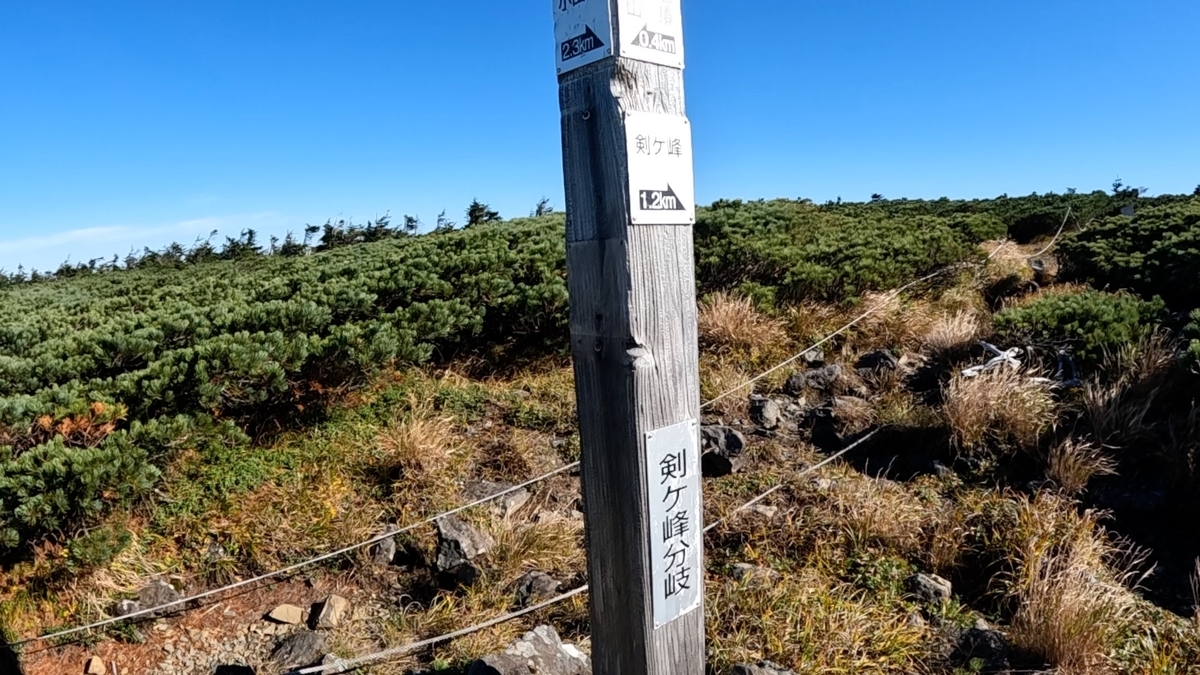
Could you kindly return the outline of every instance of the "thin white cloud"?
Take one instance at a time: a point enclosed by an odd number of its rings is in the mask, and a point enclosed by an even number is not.
[[[0,268],[11,271],[22,265],[26,269],[54,270],[67,259],[76,262],[102,257],[109,258],[115,254],[123,256],[131,250],[141,251],[145,247],[156,249],[176,241],[188,246],[197,238],[206,238],[215,229],[223,236],[236,236],[244,229],[251,228],[262,230],[264,241],[272,231],[284,228],[288,221],[284,216],[271,212],[209,217],[156,226],[113,225],[82,228],[44,235],[30,236],[0,241]]]

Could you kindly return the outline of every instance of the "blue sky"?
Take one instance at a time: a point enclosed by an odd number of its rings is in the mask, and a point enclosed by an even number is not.
[[[431,224],[443,208],[457,221],[474,196],[508,216],[525,215],[543,194],[561,208],[562,180],[551,7],[548,0],[239,1],[165,2],[39,0],[3,3],[0,19],[0,267],[52,268],[65,259],[80,260],[193,239],[216,228],[229,235],[251,226],[268,236],[341,217],[364,221],[385,213],[412,213]],[[1107,187],[1118,176],[1155,193],[1191,191],[1200,181],[1200,51],[1195,47],[1200,5],[1194,0],[964,2],[960,0],[683,0],[687,48],[687,98],[694,131],[697,199],[794,197],[864,199],[876,191],[890,197],[969,197]]]

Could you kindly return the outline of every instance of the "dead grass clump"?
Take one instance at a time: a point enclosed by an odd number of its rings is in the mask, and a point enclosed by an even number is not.
[[[927,352],[938,355],[955,353],[968,347],[985,337],[988,331],[986,326],[976,311],[960,310],[952,314],[944,314],[937,317],[930,326],[928,331],[922,337],[922,346]]]
[[[745,369],[724,359],[704,355],[701,359],[700,367],[701,397],[702,401],[709,401],[744,384],[751,378],[751,374]],[[721,415],[744,418],[748,415],[748,395],[750,391],[747,387],[714,403],[706,409]]]
[[[934,308],[930,302],[919,299],[908,300],[892,292],[869,292],[864,294],[861,306],[854,316],[871,313],[855,325],[854,332],[857,341],[873,348],[896,346],[912,346],[920,344],[922,336],[927,333],[934,320]]]
[[[788,342],[788,337],[783,321],[767,315],[757,308],[749,298],[721,291],[712,294],[701,302],[698,314],[698,335],[701,348],[719,354],[739,354],[753,359],[757,357],[786,349]]]
[[[1109,447],[1120,448],[1153,434],[1153,423],[1147,420],[1159,393],[1156,388],[1146,392],[1136,393],[1119,382],[1107,384],[1097,378],[1084,384],[1081,401],[1094,438],[1101,444]]]
[[[925,627],[906,622],[906,614],[891,605],[872,601],[866,593],[810,568],[802,568],[767,585],[748,577],[740,581],[725,579],[711,581],[706,591],[707,634],[711,637],[710,664],[716,672],[729,672],[736,663],[753,663],[766,658],[800,672],[873,674],[921,672],[921,663],[929,654],[929,641]]]
[[[1008,279],[1013,279],[1019,281],[1028,281],[1033,279],[1034,273],[1028,262],[1028,254],[1023,247],[1008,240],[996,240],[982,243],[980,247],[988,256],[982,275],[983,279],[986,283],[993,284]]]
[[[1093,512],[1079,513],[1071,502],[1042,493],[1033,501],[1023,501],[1018,509],[1014,540],[1015,574],[1009,592],[1017,607],[1010,631],[1012,640],[1018,648],[1043,658],[1065,675],[1111,672],[1112,668],[1109,656],[1135,611],[1135,596],[1128,589],[1141,581],[1136,571],[1143,559],[1110,542]]]
[[[1117,465],[1113,458],[1092,443],[1069,439],[1051,448],[1047,458],[1046,475],[1067,497],[1075,497],[1084,491],[1093,477],[1116,474]]]
[[[1006,444],[1012,442],[1023,448],[1035,447],[1040,436],[1055,421],[1055,405],[1048,385],[1033,378],[1030,373],[1008,368],[998,368],[969,378],[957,373],[951,380],[945,390],[943,410],[957,446],[964,449],[980,448],[990,441]]]
[[[413,412],[408,418],[397,422],[380,432],[377,442],[380,455],[377,461],[379,474],[389,482],[392,505],[403,520],[448,504],[457,492],[456,478],[465,470],[465,454],[450,418],[434,416],[429,407],[415,404]]]
[[[874,544],[901,555],[913,555],[921,549],[923,525],[928,515],[928,508],[902,484],[886,479],[847,475],[844,479],[835,480],[823,506],[851,549],[860,551]]]

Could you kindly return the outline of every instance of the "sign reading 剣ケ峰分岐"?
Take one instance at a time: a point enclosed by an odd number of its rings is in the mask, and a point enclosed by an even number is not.
[[[701,606],[703,588],[700,462],[698,448],[698,425],[694,420],[646,433],[646,473],[649,514],[654,627],[659,628]]]
[[[695,223],[694,181],[691,130],[687,117],[655,113],[627,111],[625,115],[631,224],[688,225]]]
[[[680,0],[552,0],[554,6],[557,71],[561,74],[613,55],[614,33],[612,23],[612,2],[616,3],[619,25],[620,45],[617,52],[622,57],[683,69],[684,63]]]

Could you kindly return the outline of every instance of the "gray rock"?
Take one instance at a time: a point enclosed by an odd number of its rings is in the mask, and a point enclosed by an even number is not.
[[[830,392],[843,374],[841,367],[836,365],[810,369],[802,372],[797,372],[790,376],[785,385],[785,391],[792,395],[799,395],[806,387],[821,392]]]
[[[553,597],[559,591],[560,583],[545,573],[538,571],[531,571],[522,576],[517,582],[516,591],[516,600],[518,605],[524,607]]]
[[[534,673],[541,675],[589,675],[591,671],[590,659],[571,645],[564,645],[553,627],[546,625],[542,625],[527,633],[507,648],[504,653],[521,661]]]
[[[142,608],[140,603],[133,600],[126,599],[118,602],[114,607],[112,611],[113,615],[117,617],[124,616],[141,611]]]
[[[793,671],[785,667],[770,661],[761,661],[756,664],[738,664],[733,667],[733,675],[796,675]]]
[[[320,610],[312,613],[316,615],[313,628],[320,629],[330,629],[338,627],[350,612],[350,603],[346,598],[336,595],[329,595],[320,605]]]
[[[704,476],[711,477],[725,476],[740,470],[744,463],[743,455],[746,445],[746,439],[738,430],[726,426],[710,425],[701,428],[702,453],[702,472]]]
[[[526,489],[522,488],[498,498],[491,503],[492,510],[502,517],[508,518],[529,501],[532,494]],[[483,480],[468,481],[463,490],[463,496],[469,501],[484,499],[514,487],[510,484],[499,483]]]
[[[397,551],[397,544],[394,537],[389,537],[378,542],[371,547],[370,554],[373,562],[378,565],[383,566],[389,566],[394,562]],[[382,534],[386,534],[399,530],[395,525],[389,525]]]
[[[887,350],[876,350],[865,354],[859,358],[855,365],[856,369],[861,372],[870,372],[896,370],[899,366],[899,360]]]
[[[975,662],[982,665],[981,673],[999,673],[1006,672],[1010,669],[1008,641],[1003,634],[998,631],[988,628],[982,628],[977,626],[963,632],[954,654],[954,661],[963,665],[969,665]]]
[[[172,603],[181,599],[181,595],[172,585],[161,579],[155,579],[138,591],[138,602],[143,609],[151,609]],[[173,605],[168,610],[176,610],[182,608],[182,605]]]
[[[750,415],[753,422],[763,428],[768,430],[778,428],[783,422],[783,411],[777,402],[769,398],[764,397],[752,396],[750,400]]]
[[[952,594],[952,587],[951,582],[936,575],[930,574],[918,573],[907,579],[908,590],[922,602],[929,604],[939,604],[951,598]]]
[[[436,562],[437,569],[441,572],[451,572],[458,568],[487,553],[495,544],[494,539],[489,535],[468,524],[456,516],[448,516],[437,520],[439,539]]]
[[[297,625],[303,622],[304,618],[304,611],[299,607],[288,604],[284,604],[277,607],[268,614],[268,618],[273,621],[280,624]]]
[[[760,504],[756,504],[746,509],[747,512],[759,515],[769,520],[773,520],[778,514],[779,509],[776,507]]]
[[[271,661],[279,667],[284,669],[305,667],[313,664],[322,659],[326,648],[326,639],[324,634],[307,630],[301,630],[280,639],[271,653]]]
[[[515,657],[505,654],[491,654],[471,663],[467,670],[466,675],[532,675],[532,672],[525,662]]]
[[[816,367],[824,365],[825,359],[825,353],[823,349],[818,348],[816,349],[810,349],[800,355],[800,360],[807,365]]]
[[[747,563],[735,563],[732,569],[732,573],[734,578],[740,581],[754,581],[772,583],[779,580],[782,576],[777,572],[769,568],[754,565]]]

